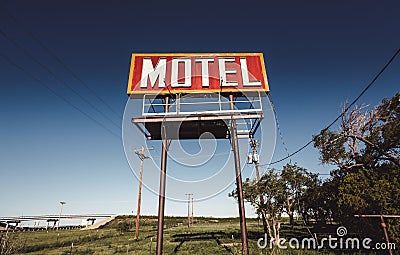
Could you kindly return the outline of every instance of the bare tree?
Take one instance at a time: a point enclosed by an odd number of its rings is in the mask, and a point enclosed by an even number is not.
[[[338,131],[323,130],[320,135],[314,137],[315,146],[320,150],[322,163],[333,164],[337,165],[342,170],[350,170],[355,167],[370,167],[382,161],[389,161],[400,167],[400,154],[398,144],[398,134],[389,135],[390,130],[398,130],[399,101],[400,95],[399,93],[390,100],[385,101],[370,111],[363,111],[367,106],[357,106],[346,114],[347,104],[344,105],[341,116],[341,122]],[[368,159],[365,155],[369,155]]]

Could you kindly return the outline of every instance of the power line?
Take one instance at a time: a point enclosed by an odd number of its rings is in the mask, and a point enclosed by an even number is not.
[[[88,114],[80,109],[80,108],[71,103],[70,101],[54,90],[45,83],[26,70],[22,67],[17,64],[4,54],[0,53],[1,56],[8,62],[24,73],[32,79],[40,84],[46,88],[52,93],[69,105],[81,113],[100,126],[114,136],[115,136],[120,139],[120,136],[116,134],[108,128]]]
[[[383,67],[371,81],[351,103],[346,107],[345,108],[343,112],[326,127],[322,129],[320,133],[315,136],[317,137],[321,136],[323,132],[327,130],[333,125],[358,101],[361,97],[376,81],[387,68],[390,65],[400,52],[400,47],[392,56],[388,61]],[[310,145],[313,141],[313,139],[311,139],[311,140],[301,147],[294,152],[288,155],[287,156],[275,161],[268,164],[263,164],[263,166],[270,165],[272,165],[283,161],[293,156],[301,151]]]
[[[121,116],[101,97],[85,82],[70,68],[64,63],[60,57],[59,57],[52,51],[40,40],[35,36],[31,30],[30,30],[15,18],[8,9],[4,6],[3,7],[3,8],[6,14],[18,25],[33,39],[46,51],[68,72],[87,89],[101,102],[116,116],[121,120],[122,120]]]
[[[38,60],[23,47],[17,42],[11,38],[0,28],[0,34],[5,38],[11,42],[15,47],[19,49],[27,56],[33,61],[44,69],[57,80],[63,84],[82,100],[92,107],[95,111],[102,115],[102,116],[108,120],[115,126],[119,129],[120,129],[119,125],[117,124],[111,119],[101,111],[93,104],[88,100],[85,98],[71,86],[68,83],[61,79],[44,64]]]
[[[282,143],[284,147],[286,154],[289,155],[289,152],[286,144],[283,137],[282,132],[280,128],[279,121],[278,121],[276,108],[273,102],[271,94],[268,94],[269,99],[271,103],[271,104],[274,114],[276,124],[280,137]]]

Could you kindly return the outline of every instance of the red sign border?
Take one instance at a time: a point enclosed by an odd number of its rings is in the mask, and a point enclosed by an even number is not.
[[[157,94],[163,95],[168,94],[192,93],[207,92],[242,92],[240,91],[250,92],[254,91],[255,92],[260,91],[268,93],[270,91],[268,82],[267,77],[265,64],[264,60],[263,53],[132,53],[130,68],[128,84],[127,93],[129,95]],[[248,88],[248,89],[240,88],[242,89],[235,89],[230,87],[219,89],[195,90],[188,89],[182,90],[183,89],[176,90],[172,89],[168,90],[156,90],[152,91],[148,90],[146,91],[132,90],[132,86],[133,74],[135,59],[136,56],[141,57],[149,56],[164,57],[238,57],[255,56],[259,57],[263,74],[264,82],[265,86],[261,89]]]

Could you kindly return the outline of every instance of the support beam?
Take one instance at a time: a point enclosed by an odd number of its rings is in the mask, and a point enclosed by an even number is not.
[[[167,131],[165,126],[163,122],[162,127],[164,132],[164,136],[162,140],[161,164],[160,175],[159,201],[158,216],[157,240],[156,253],[158,255],[162,255],[163,243],[163,236],[164,222],[165,200],[166,173],[167,155],[168,148],[168,144],[166,132]],[[169,99],[168,95],[165,99],[165,112],[168,112],[169,103]]]
[[[239,150],[238,145],[238,140],[236,126],[236,120],[232,118],[231,121],[230,134],[231,132],[231,141],[232,147],[234,154],[236,181],[238,196],[239,213],[240,221],[240,225],[242,245],[242,254],[247,255],[249,254],[247,234],[246,223],[245,212],[243,192],[242,181],[240,162]],[[229,96],[230,106],[230,110],[234,110],[233,94],[230,94]]]
[[[174,115],[160,116],[138,117],[132,118],[131,122],[134,124],[145,123],[149,123],[172,122],[176,122],[180,123],[186,121],[197,121],[220,120],[227,120],[258,119],[262,119],[264,118],[263,114],[258,112],[252,113],[241,113],[219,114],[210,115],[200,114],[196,115],[198,116],[190,115]],[[142,131],[144,129],[141,129],[142,134],[146,134],[146,132]]]

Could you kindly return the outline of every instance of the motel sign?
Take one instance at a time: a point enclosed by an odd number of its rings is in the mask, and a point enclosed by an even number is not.
[[[131,65],[127,92],[129,95],[136,94],[167,94],[199,92],[225,92],[248,91],[269,91],[263,57],[262,53],[239,53],[231,54],[225,53],[223,54],[132,54]]]
[[[238,140],[240,138],[251,138],[257,131],[264,116],[262,109],[262,99],[269,91],[264,61],[262,53],[217,53],[207,54],[132,54],[127,92],[132,100],[140,99],[142,103],[142,114],[138,116],[133,116],[131,121],[147,139],[161,140],[161,154],[156,255],[162,255],[163,241],[167,162],[167,157],[171,140],[184,139],[200,139],[204,133],[211,133],[214,139],[230,139],[234,160],[239,212],[242,247],[242,254],[249,255],[249,253],[244,202]],[[239,124],[245,128],[238,128]]]

